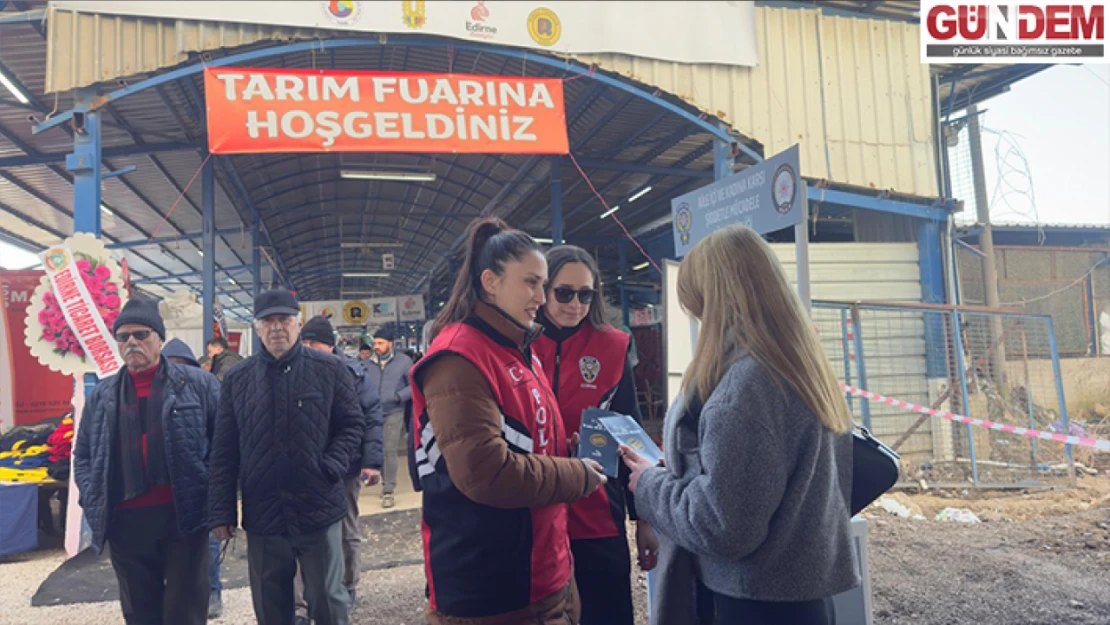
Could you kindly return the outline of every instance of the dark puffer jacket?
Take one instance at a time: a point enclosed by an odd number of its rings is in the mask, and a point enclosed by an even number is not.
[[[381,470],[383,463],[382,442],[384,417],[380,399],[376,386],[367,371],[358,360],[352,359],[341,353],[337,353],[338,358],[342,359],[355,378],[357,395],[364,417],[364,427],[362,440],[358,451],[351,459],[346,477],[357,477],[363,468]]]
[[[186,534],[207,529],[206,506],[209,473],[207,465],[218,405],[219,385],[215,377],[199,369],[174,364],[163,358],[161,366],[166,367],[168,382],[164,392],[162,418],[166,441],[166,455],[180,528]],[[119,495],[109,482],[113,459],[110,454],[117,432],[120,376],[127,374],[122,371],[100,381],[89,396],[83,409],[74,451],[74,478],[80,492],[79,502],[85,513],[92,535],[92,545],[99,553],[104,545],[112,511],[119,502]]]
[[[365,423],[355,390],[355,379],[346,365],[334,356],[297,345],[279,361],[264,350],[232,368],[223,381],[211,461],[211,479],[208,504],[210,528],[237,525],[236,486],[242,488],[243,528],[250,534],[276,536],[297,536],[319,532],[347,515],[347,505],[342,480],[362,441]]]

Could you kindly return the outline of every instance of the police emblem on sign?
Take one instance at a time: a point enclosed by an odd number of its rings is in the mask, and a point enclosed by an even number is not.
[[[591,384],[596,380],[600,369],[600,363],[597,358],[590,356],[585,356],[579,360],[580,370],[583,378],[586,383]]]
[[[690,208],[686,203],[682,203],[677,209],[676,220],[676,225],[683,245],[689,245],[692,227],[692,216]]]

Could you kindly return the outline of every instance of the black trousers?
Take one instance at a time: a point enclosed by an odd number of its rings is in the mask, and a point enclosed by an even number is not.
[[[111,512],[108,540],[111,560],[119,585],[121,607],[126,625],[202,625],[206,622],[209,590],[208,567],[209,561],[208,532],[202,531],[189,535],[180,535],[174,504],[128,510],[118,509]]]
[[[699,625],[836,625],[833,600],[829,598],[800,602],[769,602],[735,598],[717,593],[698,583],[698,590]]]
[[[571,548],[574,559],[575,579],[581,602],[581,614],[580,625],[633,625],[634,621],[631,591],[631,559],[629,546],[626,537],[621,537],[571,541]]]

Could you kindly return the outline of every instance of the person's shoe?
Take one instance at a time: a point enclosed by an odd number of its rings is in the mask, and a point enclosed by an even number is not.
[[[311,625],[311,620],[305,616],[297,615],[295,619],[295,625]]]
[[[215,619],[220,617],[222,613],[222,600],[220,590],[210,591],[210,596],[208,606],[207,619]]]
[[[395,503],[394,497],[393,493],[383,494],[382,501],[382,507],[387,509],[394,507]]]
[[[349,612],[354,610],[356,603],[356,588],[348,588],[348,608]]]

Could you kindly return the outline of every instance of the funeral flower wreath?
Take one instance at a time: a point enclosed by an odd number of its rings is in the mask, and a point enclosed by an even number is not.
[[[32,296],[26,319],[25,341],[32,353],[43,364],[51,369],[68,375],[96,371],[95,365],[86,355],[76,334],[68,322],[52,287],[50,277],[44,276]],[[127,299],[122,268],[99,239],[84,233],[77,233],[62,244],[70,251],[79,274],[99,315],[109,331]]]

